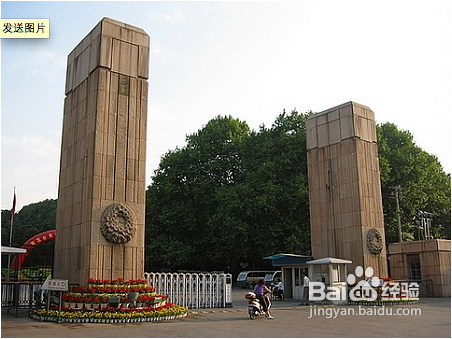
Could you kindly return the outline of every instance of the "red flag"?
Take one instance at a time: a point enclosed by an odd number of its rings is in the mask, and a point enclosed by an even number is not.
[[[13,204],[11,212],[11,218],[13,218],[15,214],[16,202],[16,195],[15,190],[14,188]]]

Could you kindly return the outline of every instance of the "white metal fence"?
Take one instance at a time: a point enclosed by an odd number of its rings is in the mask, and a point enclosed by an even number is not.
[[[213,308],[232,307],[232,275],[223,273],[219,274],[211,273],[144,273],[145,277],[150,285],[154,286],[158,293],[168,295],[168,301],[173,303],[191,308]]]

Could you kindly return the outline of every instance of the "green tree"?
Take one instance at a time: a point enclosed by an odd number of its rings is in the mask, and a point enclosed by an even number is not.
[[[250,268],[270,268],[270,261],[261,259],[276,252],[309,252],[309,227],[308,196],[306,172],[306,146],[304,125],[306,116],[294,111],[290,114],[282,113],[270,128],[261,127],[259,132],[250,132],[246,124],[230,117],[217,117],[196,133],[187,137],[187,146],[168,153],[164,156],[147,193],[147,219],[146,223],[147,267],[155,269],[162,267],[238,271],[240,262],[248,262]]]
[[[251,134],[244,150],[244,171],[246,175],[241,185],[242,197],[242,208],[240,214],[248,228],[247,248],[253,249],[249,254],[253,268],[263,267],[262,257],[281,252],[310,254],[310,238],[306,148],[305,122],[307,115],[301,114],[294,110],[289,114],[281,113],[270,128],[262,126],[259,131]]]
[[[270,268],[270,262],[261,258],[280,252],[310,254],[310,239],[305,120],[311,113],[301,114],[295,111],[281,113],[270,127],[261,126],[258,131],[250,131],[246,123],[231,117],[216,117],[195,133],[187,136],[187,145],[164,154],[147,190],[146,209],[146,271],[168,269],[240,271],[240,262],[248,262],[250,269]],[[434,213],[432,235],[436,238],[450,238],[450,217],[451,193],[450,174],[445,173],[437,158],[417,147],[409,131],[400,130],[393,124],[388,123],[377,126],[381,180],[386,237],[387,243],[398,242],[394,187],[401,186],[400,203],[404,241],[417,239],[417,230],[413,219],[420,210]],[[57,200],[46,200],[22,208],[15,216],[13,246],[19,246],[33,235],[55,228]],[[41,250],[37,250],[26,260],[26,266],[46,266],[51,261],[53,242]],[[2,245],[8,245],[11,213],[2,209],[1,218]]]
[[[400,204],[403,240],[418,240],[418,234],[414,219],[420,210],[434,213],[433,226],[431,232],[435,238],[450,238],[450,225],[451,187],[450,174],[446,174],[436,157],[424,151],[416,145],[411,134],[407,131],[400,130],[393,123],[386,123],[377,126],[379,155],[386,237],[388,243],[398,242],[397,219],[395,195],[395,187],[400,186],[399,200]]]
[[[218,207],[217,194],[221,187],[231,186],[238,181],[241,174],[241,159],[239,149],[242,142],[250,132],[247,124],[231,117],[222,117],[218,116],[195,134],[187,136],[187,147],[168,152],[162,159],[161,163],[153,178],[153,183],[149,188],[147,194],[146,251],[148,268],[168,267],[175,269],[188,268],[202,270],[212,270],[217,268],[217,249],[220,245],[221,235],[225,234],[227,230],[217,230],[212,223],[214,213]],[[223,260],[223,266],[227,267],[227,263]],[[158,258],[152,255],[159,252]]]
[[[48,199],[41,202],[33,203],[23,207],[19,212],[15,214],[13,226],[13,246],[19,247],[28,239],[35,235],[45,231],[55,229],[56,225],[56,216],[57,200],[53,199]],[[24,263],[25,266],[47,266],[51,265],[52,257],[54,242],[38,246],[26,260]],[[2,245],[8,245],[9,239],[11,211],[7,210],[2,210],[1,217]]]

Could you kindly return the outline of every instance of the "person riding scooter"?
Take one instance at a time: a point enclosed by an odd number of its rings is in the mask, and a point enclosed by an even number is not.
[[[263,307],[263,310],[268,319],[275,319],[270,314],[268,307],[267,299],[264,294],[271,293],[271,291],[265,284],[265,283],[264,279],[260,279],[254,289],[254,293],[255,293],[257,298]]]

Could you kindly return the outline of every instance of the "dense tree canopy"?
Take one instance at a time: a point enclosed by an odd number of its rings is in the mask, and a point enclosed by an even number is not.
[[[418,240],[418,230],[414,219],[420,211],[428,211],[434,215],[431,233],[435,238],[450,238],[450,227],[451,185],[450,174],[446,174],[436,157],[424,151],[416,145],[411,134],[407,131],[399,130],[394,124],[386,123],[377,127],[380,167],[381,177],[386,239],[388,243],[398,242],[395,190],[399,186],[400,190],[399,199],[400,205],[403,240]]]
[[[246,123],[230,116],[217,116],[196,132],[187,136],[186,146],[172,150],[163,156],[146,193],[146,270],[221,270],[237,273],[247,264],[247,269],[270,268],[270,262],[262,258],[279,252],[310,254],[309,204],[307,175],[305,122],[310,113],[282,112],[270,127],[261,126],[258,131],[251,130]],[[434,214],[432,234],[435,238],[450,238],[451,181],[436,157],[424,151],[416,145],[411,134],[390,123],[377,126],[384,217],[387,243],[398,242],[395,188],[400,187],[399,197],[403,237],[404,241],[419,239],[415,219],[420,210]],[[18,246],[35,234],[55,228],[56,200],[46,200],[25,207],[15,215],[13,245]],[[51,242],[48,249],[27,258],[26,266],[48,265]],[[11,211],[2,210],[2,245],[8,245]]]
[[[187,147],[170,152],[164,157],[147,192],[147,238],[146,242],[147,263],[149,268],[167,267],[172,268],[193,268],[201,270],[239,270],[238,263],[247,263],[249,268],[261,267],[269,264],[263,257],[279,251],[309,251],[309,230],[306,167],[306,151],[304,126],[305,116],[292,111],[291,115],[281,114],[271,128],[261,127],[259,132],[250,131],[246,123],[229,117],[217,117],[196,133],[187,137]]]
[[[51,199],[25,206],[14,216],[12,246],[19,247],[27,240],[33,236],[47,230],[55,229],[56,221],[56,212],[57,200]],[[52,262],[53,249],[54,243],[50,242],[37,247],[33,252],[33,256],[28,256],[24,264],[26,266],[51,266]],[[8,210],[1,210],[1,233],[2,245],[9,246],[9,239],[11,220],[11,212]]]
[[[156,270],[160,268],[241,271],[240,263],[248,263],[248,269],[263,268],[270,264],[263,257],[280,252],[310,254],[309,208],[307,178],[305,121],[309,114],[301,114],[294,111],[289,114],[281,113],[270,128],[263,126],[257,131],[250,131],[246,124],[230,117],[216,117],[196,133],[188,136],[186,147],[169,152],[164,156],[147,192],[146,251],[148,269]],[[400,206],[404,241],[417,239],[417,230],[414,218],[420,210],[429,211],[435,215],[433,222],[433,235],[438,238],[450,238],[450,175],[445,174],[437,158],[416,146],[409,132],[399,130],[395,125],[388,123],[377,126],[386,234],[387,243],[398,241],[394,188],[400,186]]]

